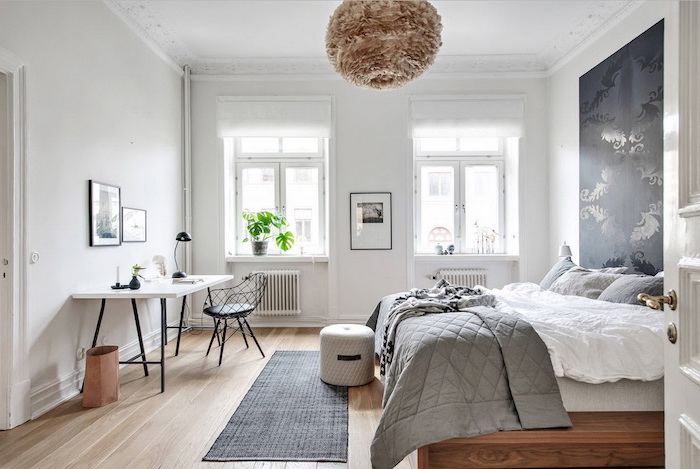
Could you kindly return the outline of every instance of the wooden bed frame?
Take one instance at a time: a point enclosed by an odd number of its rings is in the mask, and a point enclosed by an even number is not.
[[[573,428],[501,432],[474,437],[450,439],[419,448],[409,457],[412,469],[463,469],[568,468],[664,468],[664,419],[663,412],[569,412]]]

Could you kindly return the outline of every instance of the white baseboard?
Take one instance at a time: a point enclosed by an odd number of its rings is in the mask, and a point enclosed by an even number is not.
[[[31,419],[35,419],[80,393],[84,372],[84,360],[79,363],[80,367],[42,387],[31,391],[31,399],[30,403]],[[144,346],[147,353],[160,348],[160,328],[143,336]],[[127,360],[140,353],[138,338],[119,349],[120,360]],[[167,342],[177,337],[177,331],[173,329],[168,329]],[[179,320],[168,324],[172,326],[177,326]],[[127,364],[122,364],[119,369],[124,368]]]
[[[8,430],[24,423],[30,419],[30,407],[28,398],[30,390],[30,380],[25,381],[9,386],[6,390],[7,400],[0,403],[0,416],[4,417],[0,423],[0,430]]]

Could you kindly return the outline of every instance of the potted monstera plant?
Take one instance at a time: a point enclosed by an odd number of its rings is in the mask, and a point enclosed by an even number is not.
[[[287,251],[292,248],[295,239],[293,233],[287,230],[287,222],[285,217],[281,214],[268,211],[262,211],[256,212],[244,211],[242,216],[246,223],[246,230],[249,234],[242,242],[251,242],[253,255],[258,256],[263,256],[267,254],[268,239],[272,238],[282,251]]]

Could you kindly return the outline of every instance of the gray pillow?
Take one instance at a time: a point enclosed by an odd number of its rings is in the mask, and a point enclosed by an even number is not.
[[[654,296],[663,295],[664,281],[663,277],[656,277],[641,275],[625,275],[615,281],[602,292],[598,299],[610,302],[641,305],[637,298],[640,293],[647,293]]]
[[[618,279],[624,275],[620,273],[614,273],[599,271],[593,271],[579,267],[571,269],[559,277],[548,290],[565,295],[581,296],[593,299],[597,299],[605,289]]]
[[[549,289],[556,280],[562,275],[571,269],[577,266],[570,258],[565,258],[560,260],[553,266],[540,283],[540,287],[545,290]]]

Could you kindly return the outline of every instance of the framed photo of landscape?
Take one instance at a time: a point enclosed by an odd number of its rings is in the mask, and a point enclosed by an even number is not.
[[[350,193],[350,202],[351,250],[392,250],[392,200],[390,192],[374,192],[372,193]]]
[[[89,211],[90,233],[90,246],[115,246],[121,244],[121,196],[120,187],[92,180],[89,180]]]
[[[122,242],[146,242],[147,238],[147,215],[146,210],[124,207],[122,209]]]

